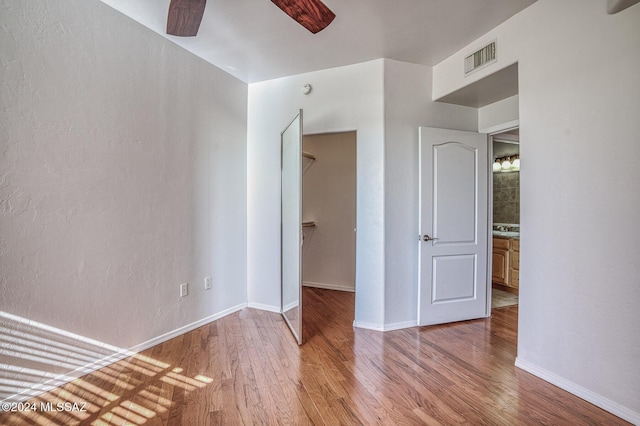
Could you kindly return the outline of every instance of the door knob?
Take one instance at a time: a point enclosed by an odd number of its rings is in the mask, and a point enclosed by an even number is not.
[[[427,234],[425,234],[422,238],[422,240],[426,242],[436,240],[439,238],[433,238],[431,237]]]

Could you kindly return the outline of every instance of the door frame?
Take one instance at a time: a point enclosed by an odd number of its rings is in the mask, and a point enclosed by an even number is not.
[[[495,135],[520,128],[519,119],[495,125],[488,129],[483,129],[479,132],[486,132],[487,136],[488,150],[488,159],[490,162],[489,166],[490,174],[488,174],[487,191],[488,200],[487,207],[487,218],[488,222],[487,227],[488,232],[487,241],[487,301],[486,316],[489,317],[492,311],[492,273],[493,239],[493,192],[494,194],[492,164],[494,160],[493,145],[493,138]]]
[[[359,160],[358,155],[360,134],[357,127],[349,128],[342,130],[319,131],[307,133],[304,132],[303,111],[301,108],[298,115],[285,127],[285,130],[294,122],[299,115],[301,123],[300,164],[300,217],[303,218],[302,214],[304,185],[303,186],[304,174],[304,169],[302,159],[304,150],[303,149],[304,145],[303,141],[305,136],[322,135],[341,133],[355,133],[355,166],[356,170],[355,183],[355,225],[354,230],[355,248],[354,257],[355,265],[354,286],[353,293],[355,294],[354,309],[354,316],[353,321],[355,326],[355,309],[357,305],[358,292],[357,290],[358,276],[361,271],[358,260],[359,254],[359,248],[357,231],[359,223],[358,221],[359,201],[358,195],[361,183],[358,178]],[[302,309],[303,291],[303,272],[302,249],[300,252],[300,283],[299,290],[300,312],[298,323],[299,333],[294,332],[288,318],[283,315],[285,321],[289,327],[294,337],[301,346],[304,342],[304,329]],[[283,282],[282,249],[282,222],[281,224],[281,251],[280,255],[281,263],[281,283]],[[281,285],[281,296],[280,307],[281,315],[284,307],[282,289]],[[282,138],[281,140],[281,166],[282,164]],[[301,236],[303,235],[303,231],[301,231]]]
[[[354,164],[356,173],[355,174],[355,190],[354,199],[355,207],[354,228],[353,230],[354,246],[353,258],[355,267],[353,281],[354,286],[352,292],[356,295],[356,286],[358,271],[358,240],[357,236],[358,220],[358,194],[359,190],[357,173],[358,169],[358,132],[356,128],[349,130],[336,130],[324,132],[320,131],[309,133],[303,133],[303,152],[304,150],[304,138],[307,137],[332,135],[333,134],[342,134],[353,133],[354,135],[355,160]],[[303,176],[302,196],[302,200],[304,200],[304,178]],[[304,277],[303,275],[302,283],[302,287],[305,287],[304,282]],[[339,291],[350,291],[348,290],[333,289]],[[302,173],[304,177],[304,168],[303,166]],[[302,211],[304,217],[304,208]],[[324,288],[319,286],[318,288]],[[331,289],[328,286],[327,289]],[[355,322],[355,317],[353,319]]]
[[[281,189],[280,204],[281,219],[280,234],[280,295],[281,299],[280,308],[281,315],[298,344],[303,345],[302,300],[302,250],[301,246],[302,230],[302,163],[303,153],[302,149],[303,133],[303,110],[299,108],[298,112],[281,133],[281,166],[280,177],[281,181],[280,185]],[[297,174],[298,178],[297,187],[298,199],[296,227],[298,231],[295,244],[297,248],[297,283],[297,318],[289,318],[286,313],[294,308],[285,311],[285,286],[286,288],[285,278],[287,274],[285,270],[285,224],[284,217],[285,211],[284,206],[285,198],[283,189],[285,182],[284,176],[285,164],[285,135],[295,124],[297,120],[297,147],[298,154],[297,163]],[[294,253],[295,249],[290,251]]]

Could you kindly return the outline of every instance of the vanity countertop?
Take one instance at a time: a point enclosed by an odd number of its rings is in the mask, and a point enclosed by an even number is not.
[[[520,235],[520,233],[515,231],[498,231],[494,230],[493,232],[493,236],[496,237],[508,238],[513,239],[519,239]]]
[[[515,239],[519,239],[520,235],[520,224],[494,223],[493,226],[493,236],[496,237],[508,238]]]

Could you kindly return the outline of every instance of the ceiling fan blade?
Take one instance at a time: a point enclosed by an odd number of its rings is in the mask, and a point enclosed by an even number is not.
[[[311,32],[315,34],[327,27],[335,18],[335,14],[323,3],[319,0],[270,0],[288,15],[299,23]]]
[[[171,0],[169,8],[167,23],[167,34],[186,37],[196,35],[198,31],[204,12],[206,0]]]

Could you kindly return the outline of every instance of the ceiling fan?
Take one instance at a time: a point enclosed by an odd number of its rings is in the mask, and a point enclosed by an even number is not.
[[[288,15],[304,27],[314,34],[326,28],[335,18],[335,14],[320,0],[270,0],[277,6]],[[206,0],[171,0],[169,8],[167,23],[167,34],[186,37],[193,36],[197,34],[204,12]]]

